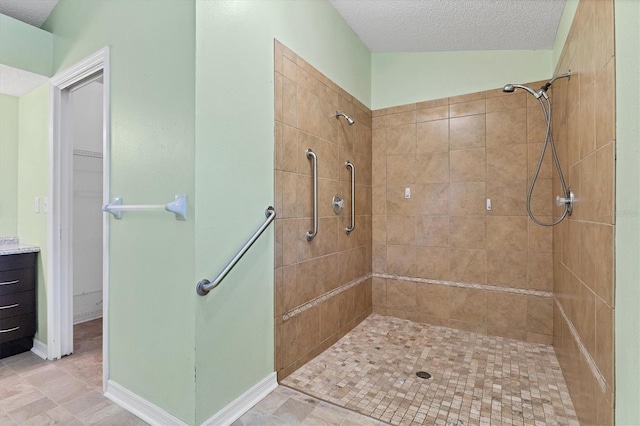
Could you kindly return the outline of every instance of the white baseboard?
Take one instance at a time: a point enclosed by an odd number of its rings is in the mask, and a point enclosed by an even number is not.
[[[48,349],[46,344],[34,338],[33,341],[33,346],[31,350],[34,354],[41,358],[45,360],[48,358]]]
[[[106,388],[105,396],[123,408],[134,414],[151,425],[166,426],[187,426],[187,424],[164,410],[127,389],[112,380],[108,380]]]
[[[248,411],[271,392],[278,386],[276,373],[273,372],[244,393],[221,410],[208,419],[203,422],[201,426],[228,426]]]

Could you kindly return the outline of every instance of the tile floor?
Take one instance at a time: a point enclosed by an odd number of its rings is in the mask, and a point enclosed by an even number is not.
[[[379,421],[363,415],[320,400],[284,386],[279,386],[249,411],[232,424],[232,426],[291,425],[324,425],[357,426],[382,426],[386,424]]]
[[[147,425],[143,421],[115,404],[102,395],[102,321],[98,319],[74,326],[74,354],[53,362],[44,361],[30,351],[0,360],[0,426],[24,425],[99,425],[128,426]]]
[[[74,354],[54,362],[47,362],[29,352],[0,360],[0,426],[29,425],[90,425],[129,426],[148,425],[144,421],[113,403],[102,395],[102,320],[95,320],[76,325],[74,329]],[[233,424],[237,426],[254,425],[334,425],[353,426],[384,425],[381,422],[322,401],[286,387],[280,386]]]
[[[427,424],[432,425],[579,425],[564,379],[552,346],[531,343],[434,326],[373,314],[329,349],[283,380],[283,384],[321,399],[395,425]],[[416,371],[428,371],[433,378],[423,379],[416,377]]]

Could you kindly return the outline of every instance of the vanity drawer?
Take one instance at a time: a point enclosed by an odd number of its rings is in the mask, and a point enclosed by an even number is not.
[[[33,290],[35,287],[35,271],[33,267],[29,269],[20,269],[4,271],[0,272],[0,295],[4,295],[8,294]]]
[[[35,266],[37,253],[21,253],[19,254],[4,255],[0,256],[0,272],[5,271],[17,269],[33,268]]]
[[[0,319],[3,319],[35,312],[35,291],[28,291],[26,292],[14,293],[0,296]]]
[[[0,319],[0,344],[24,337],[29,337],[34,335],[36,330],[35,315],[31,314],[23,315],[4,319]]]

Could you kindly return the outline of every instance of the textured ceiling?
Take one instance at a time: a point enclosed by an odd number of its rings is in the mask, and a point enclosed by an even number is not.
[[[547,50],[552,48],[566,0],[329,0],[369,49],[373,52],[420,52],[443,51],[497,50]]]
[[[58,0],[0,0],[0,13],[9,16],[37,27],[41,27],[58,2]]]
[[[49,79],[43,76],[26,71],[0,64],[0,93],[18,97],[30,92],[37,87],[47,82]]]

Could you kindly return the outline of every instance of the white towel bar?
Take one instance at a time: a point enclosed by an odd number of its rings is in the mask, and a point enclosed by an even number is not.
[[[175,200],[166,204],[158,205],[122,205],[123,201],[119,196],[110,203],[105,204],[102,208],[103,211],[112,214],[115,219],[122,219],[122,211],[133,211],[156,210],[166,210],[175,214],[176,220],[186,220],[187,216],[187,197],[185,194],[175,195]]]

